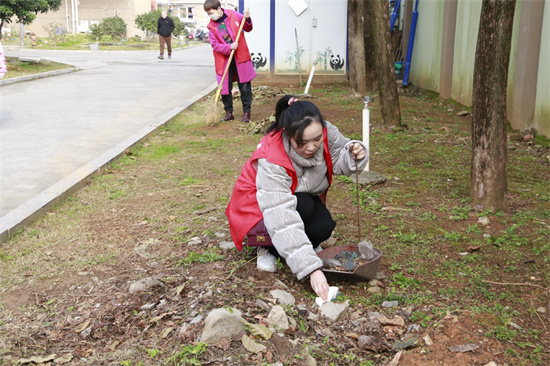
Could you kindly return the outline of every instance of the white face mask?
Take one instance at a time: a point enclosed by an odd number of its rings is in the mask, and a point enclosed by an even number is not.
[[[222,16],[220,15],[218,10],[217,9],[214,13],[210,14],[209,15],[210,19],[214,20],[212,21],[216,21]]]

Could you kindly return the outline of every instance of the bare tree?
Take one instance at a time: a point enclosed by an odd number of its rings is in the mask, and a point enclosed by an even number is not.
[[[380,100],[382,118],[385,125],[401,125],[401,118],[395,73],[393,56],[391,44],[391,38],[389,24],[389,10],[387,0],[370,0],[374,46],[376,74],[378,82],[378,89]]]
[[[509,61],[510,57],[511,39],[515,6],[515,0],[487,0],[482,2],[482,7],[475,59],[473,90],[472,119],[472,142],[471,185],[470,194],[472,207],[478,209],[502,210],[506,208],[507,178],[507,136],[506,91]]]

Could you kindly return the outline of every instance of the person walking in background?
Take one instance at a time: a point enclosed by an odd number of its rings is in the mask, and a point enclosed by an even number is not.
[[[249,122],[252,102],[252,92],[251,81],[256,75],[244,34],[240,34],[239,43],[235,42],[241,22],[245,21],[243,28],[243,32],[250,32],[253,27],[248,10],[241,14],[232,10],[222,8],[219,0],[206,0],[203,6],[211,20],[207,26],[209,33],[209,39],[212,47],[215,60],[215,67],[218,83],[220,83],[227,65],[231,51],[235,49],[234,56],[231,61],[221,92],[222,100],[226,115],[220,120],[223,122],[234,120],[233,109],[233,101],[232,92],[233,82],[236,81],[241,94],[241,99],[243,107],[243,113],[242,122]]]
[[[328,297],[329,285],[322,270],[323,262],[316,254],[321,249],[320,244],[330,237],[336,225],[325,203],[326,194],[334,175],[350,175],[357,170],[362,170],[368,162],[368,150],[362,142],[344,137],[335,126],[324,120],[318,107],[309,101],[299,101],[295,96],[286,95],[277,102],[275,113],[275,120],[269,127],[249,160],[244,166],[235,184],[231,198],[225,212],[228,219],[232,238],[236,247],[241,250],[244,237],[256,232],[255,227],[262,224],[267,228],[273,247],[258,247],[257,268],[264,271],[273,272],[277,271],[276,260],[282,256],[298,280],[309,277],[311,286],[315,293],[325,301]]]
[[[159,59],[164,60],[164,55],[165,43],[167,48],[168,58],[171,59],[172,50],[171,43],[171,35],[175,28],[175,25],[172,19],[168,17],[166,11],[162,11],[161,16],[158,20],[157,28],[157,32],[159,36],[160,48],[160,53],[158,57]]]
[[[4,53],[3,48],[1,41],[0,42],[0,79],[2,79],[7,73],[7,65],[6,65]]]

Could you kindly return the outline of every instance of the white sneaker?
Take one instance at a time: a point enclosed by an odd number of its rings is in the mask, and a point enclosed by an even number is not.
[[[257,252],[257,268],[263,271],[272,272],[276,272],[277,268],[276,264],[277,258],[273,255],[266,249],[262,247],[258,247]]]

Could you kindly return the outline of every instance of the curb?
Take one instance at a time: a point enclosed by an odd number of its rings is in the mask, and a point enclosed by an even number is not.
[[[55,70],[31,75],[16,77],[17,78],[4,79],[0,80],[0,86],[6,85],[38,79],[70,73],[81,70],[77,68],[66,68],[68,69]]]
[[[113,162],[124,156],[126,151],[147,138],[159,128],[182,111],[206,96],[218,87],[217,82],[215,82],[190,99],[163,115],[159,116],[157,121],[136,133],[94,159],[63,179],[12,211],[0,218],[0,243],[6,242],[16,233],[39,219],[55,205],[65,199],[71,194],[87,184],[88,180],[93,177],[104,173],[107,167]]]

